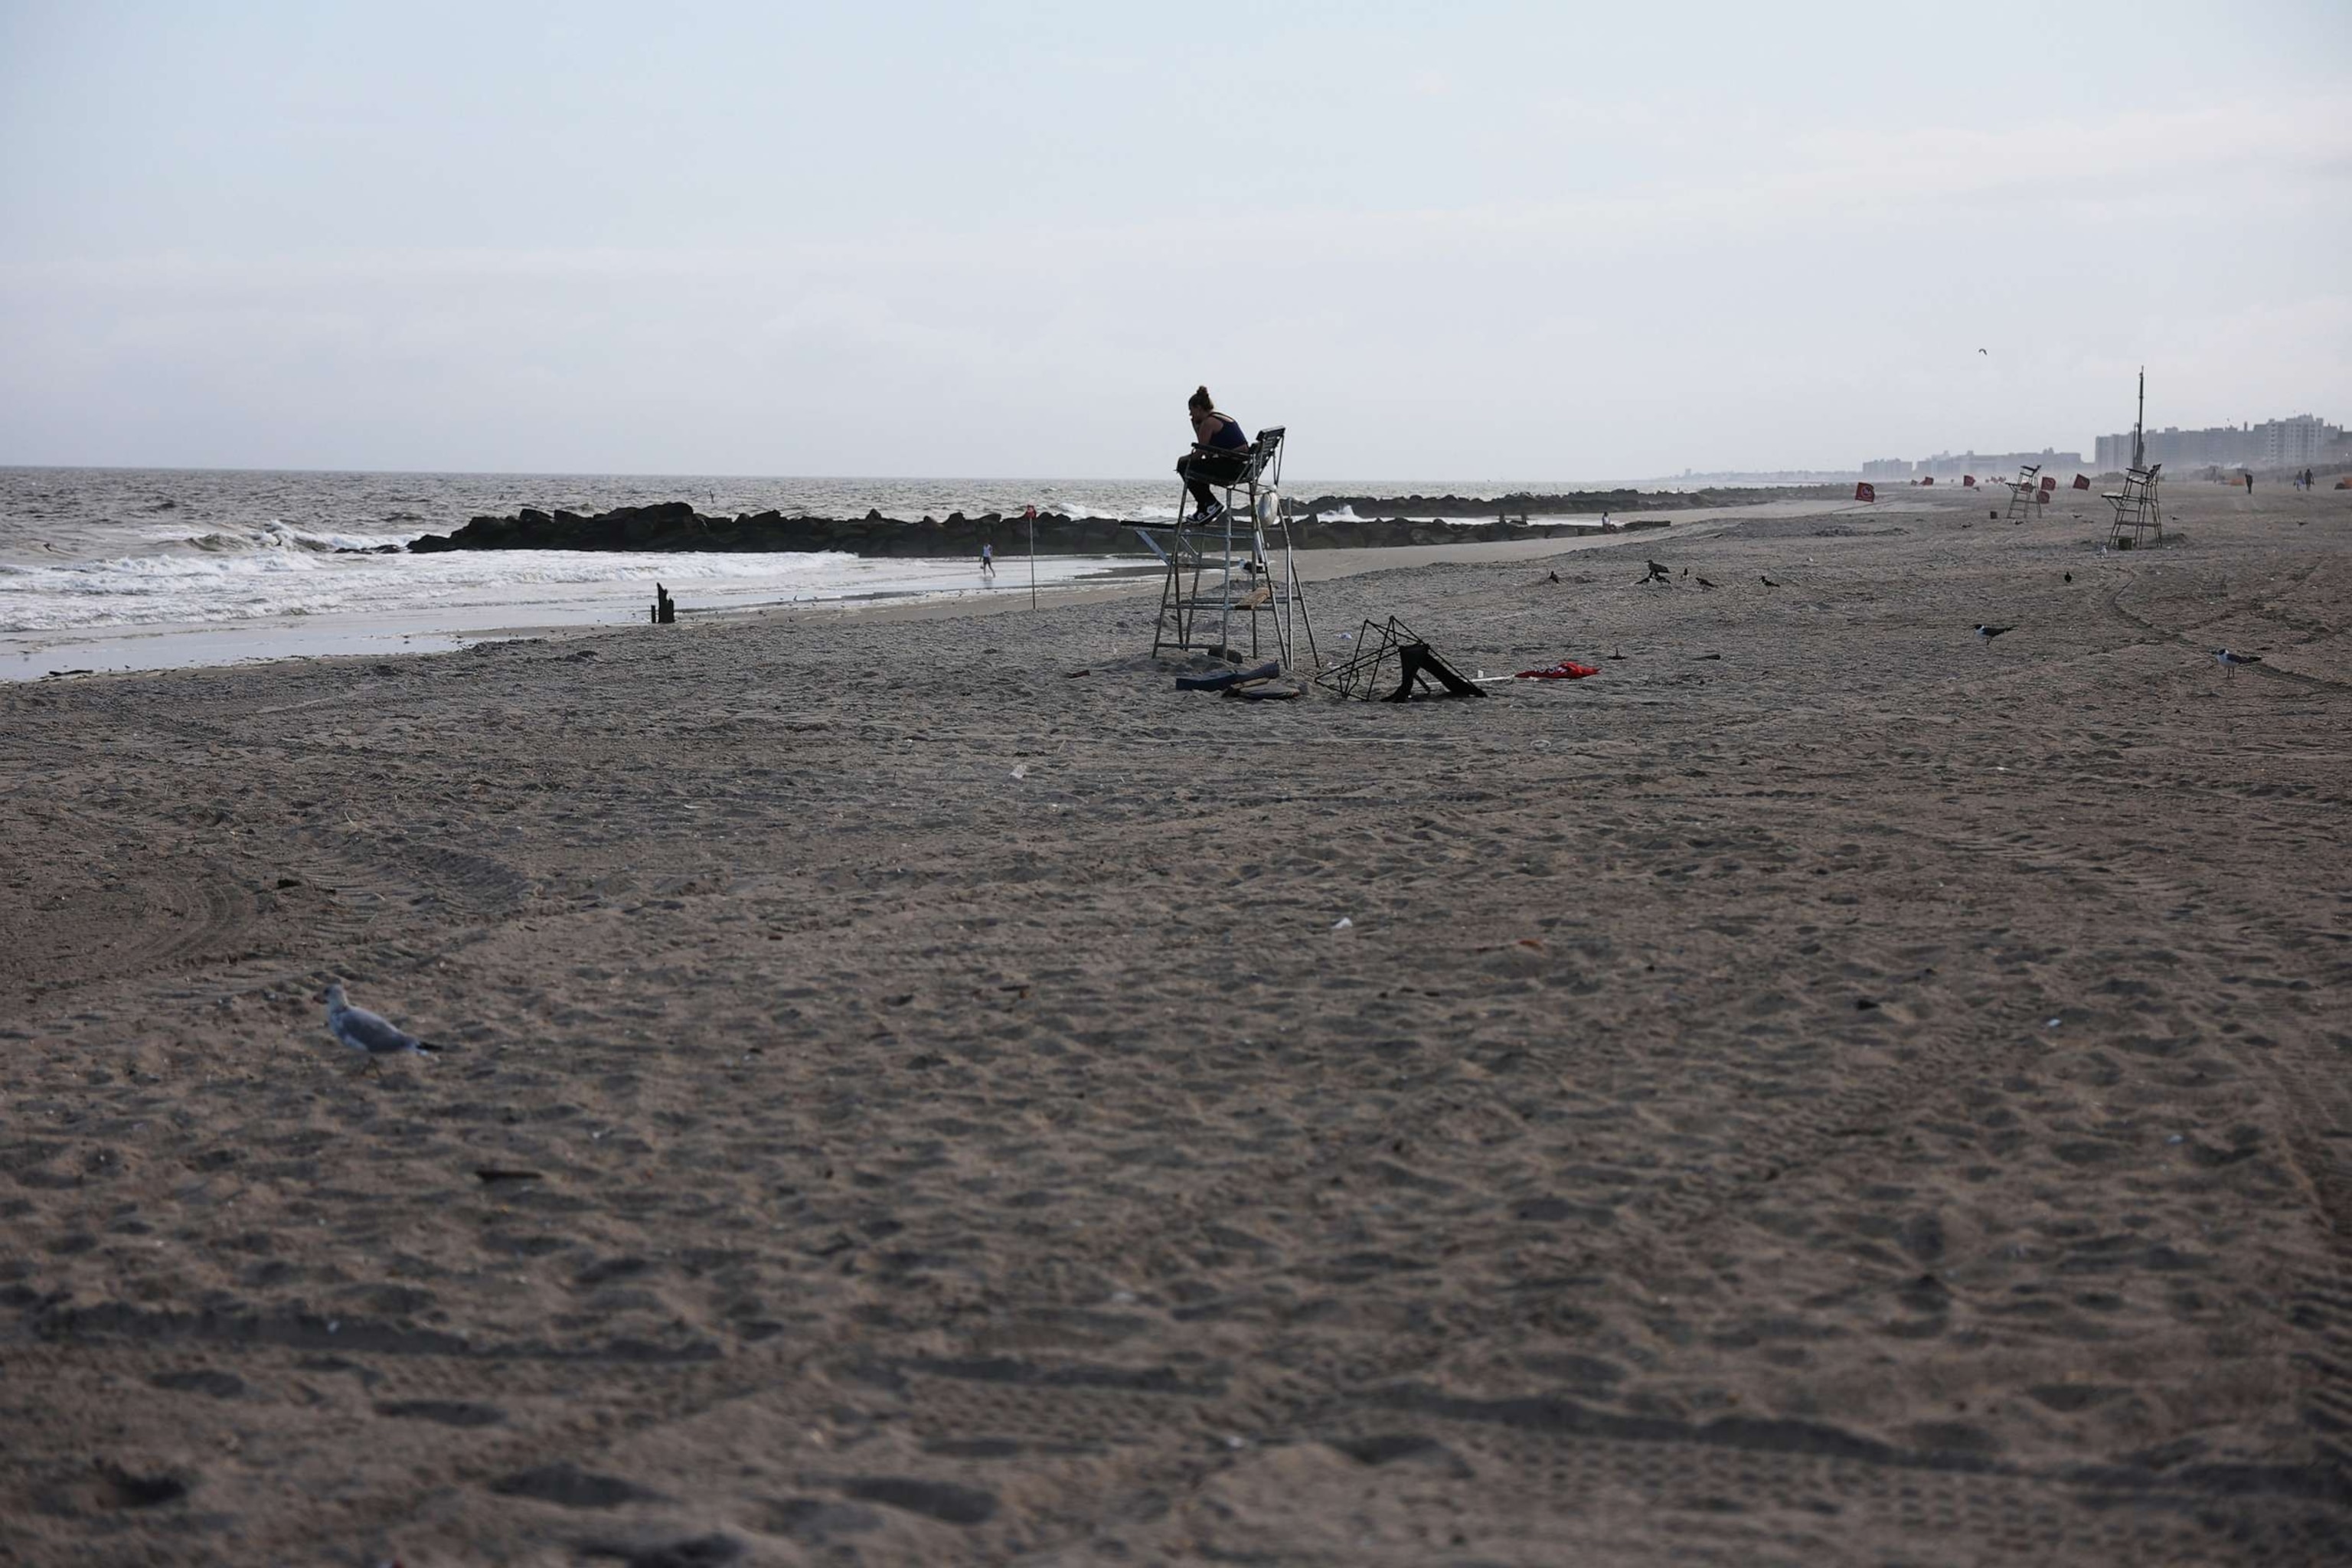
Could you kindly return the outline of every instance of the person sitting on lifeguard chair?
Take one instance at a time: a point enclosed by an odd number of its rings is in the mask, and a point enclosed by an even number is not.
[[[1208,389],[1202,384],[1188,400],[1188,411],[1196,437],[1192,449],[1176,466],[1197,509],[1185,521],[1195,526],[1217,521],[1224,510],[1212,491],[1211,485],[1234,483],[1246,471],[1249,437],[1238,422],[1216,409]]]

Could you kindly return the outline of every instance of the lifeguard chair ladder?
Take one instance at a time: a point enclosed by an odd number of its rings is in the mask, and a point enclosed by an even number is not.
[[[1247,617],[1249,658],[1264,658],[1264,641],[1272,640],[1275,657],[1288,668],[1301,636],[1310,665],[1318,660],[1315,638],[1294,556],[1289,524],[1282,510],[1278,482],[1286,427],[1262,429],[1243,453],[1244,467],[1234,479],[1210,484],[1223,494],[1223,515],[1202,525],[1189,521],[1190,495],[1180,489],[1178,522],[1132,524],[1133,531],[1164,566],[1163,589],[1152,651],[1208,651],[1223,656],[1237,654],[1235,620]]]

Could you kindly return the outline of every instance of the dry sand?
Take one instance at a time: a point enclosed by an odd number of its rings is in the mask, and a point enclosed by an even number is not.
[[[1322,637],[1391,612],[1488,672],[1622,651],[1595,679],[1405,707],[1183,697],[1148,658],[1149,596],[1062,603],[1043,613],[785,616],[383,662],[307,663],[0,689],[0,1561],[28,1563],[2315,1563],[2352,1557],[2352,1010],[2348,1010],[2352,495],[2179,486],[2172,546],[2102,558],[2088,506],[2011,528],[1959,496],[1746,521],[1703,541],[1646,534],[1559,558],[1368,573],[1316,585]],[[309,997],[329,976],[449,1051],[358,1077]],[[1647,555],[1695,578],[1634,587]],[[2267,661],[2225,675],[2218,643]]]

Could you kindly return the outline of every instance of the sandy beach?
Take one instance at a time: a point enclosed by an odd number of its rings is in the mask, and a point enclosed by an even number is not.
[[[2352,493],[2177,484],[2164,549],[2104,555],[2105,510],[2086,497],[2011,527],[1976,496],[1897,491],[1874,508],[1794,509],[1529,553],[1319,563],[1311,605],[1324,653],[1366,616],[1401,616],[1467,671],[1595,661],[1601,676],[1403,706],[1183,695],[1150,657],[1151,584],[1022,604],[787,614],[398,657],[0,685],[0,1563],[2296,1563],[2352,1561]],[[311,998],[329,981],[446,1049],[362,1072]]]

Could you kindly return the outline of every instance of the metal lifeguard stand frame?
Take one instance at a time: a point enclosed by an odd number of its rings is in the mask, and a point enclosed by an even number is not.
[[[1303,633],[1309,664],[1320,660],[1295,561],[1289,522],[1283,513],[1278,486],[1286,427],[1263,429],[1242,453],[1244,467],[1233,480],[1209,482],[1224,495],[1223,515],[1203,524],[1189,521],[1190,493],[1180,489],[1179,521],[1129,525],[1166,569],[1153,649],[1235,654],[1234,621],[1245,616],[1249,626],[1249,658],[1262,657],[1262,637],[1269,628],[1276,656],[1286,668],[1293,664],[1297,637]]]
[[[2037,478],[2040,472],[2040,465],[2021,465],[2019,478],[2013,481],[2006,481],[2011,493],[2006,514],[2008,520],[2014,521],[2033,515],[2033,509],[2039,505],[2046,505],[2046,492]]]
[[[2164,539],[2158,489],[2162,463],[2127,469],[2124,488],[2120,492],[2102,492],[2102,499],[2110,502],[2115,510],[2107,542],[2110,547],[2119,549],[2144,547],[2151,532],[2159,545]]]

